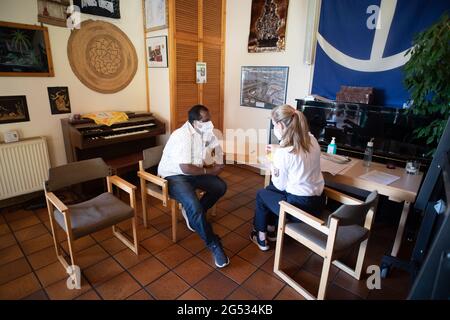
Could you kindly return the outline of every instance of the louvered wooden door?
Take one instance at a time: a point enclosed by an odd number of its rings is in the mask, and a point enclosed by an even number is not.
[[[172,54],[170,70],[171,82],[171,130],[178,128],[187,120],[187,112],[194,104],[204,104],[209,108],[215,128],[223,129],[223,102],[224,32],[224,20],[225,0],[170,0],[169,7],[170,26],[169,31],[169,50]],[[207,84],[196,84],[196,61],[207,62]]]

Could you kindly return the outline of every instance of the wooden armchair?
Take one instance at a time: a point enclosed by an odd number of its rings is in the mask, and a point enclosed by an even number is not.
[[[275,253],[274,272],[307,299],[325,299],[328,277],[331,263],[358,280],[360,279],[369,236],[376,209],[378,198],[378,191],[373,191],[364,202],[326,187],[324,191],[328,199],[333,199],[343,204],[338,209],[328,216],[327,223],[284,201],[280,201],[280,209],[277,240]],[[317,254],[324,258],[324,262],[317,297],[314,296],[280,269],[283,242],[285,233]],[[349,267],[337,260],[359,244],[359,249],[355,269]],[[287,215],[297,218],[300,222],[287,222]]]
[[[110,169],[101,158],[96,158],[67,164],[49,169],[49,178],[44,185],[47,205],[57,258],[67,270],[69,264],[61,253],[60,246],[55,226],[59,225],[65,232],[67,236],[68,246],[71,265],[76,263],[73,250],[73,242],[77,239],[108,227],[112,227],[113,234],[136,254],[138,254],[138,244],[136,224],[135,197],[135,186],[117,176],[110,176]],[[83,202],[71,205],[64,204],[53,192],[69,186],[97,179],[106,177],[107,191],[94,198]],[[133,242],[127,239],[123,234],[116,230],[115,225],[131,218],[133,234]],[[128,193],[130,198],[130,206],[113,195],[113,185]]]
[[[173,242],[177,242],[177,224],[179,216],[179,212],[182,208],[181,204],[174,199],[171,199],[168,192],[168,181],[160,177],[145,171],[152,167],[158,165],[162,156],[163,146],[157,146],[143,150],[143,160],[139,161],[139,167],[138,176],[140,180],[141,195],[144,226],[147,227],[147,194],[162,201],[163,206],[167,206],[170,202],[172,221],[172,238]],[[216,209],[215,205],[211,210],[211,214],[215,216]],[[197,194],[200,198],[204,192],[200,190],[197,190]]]

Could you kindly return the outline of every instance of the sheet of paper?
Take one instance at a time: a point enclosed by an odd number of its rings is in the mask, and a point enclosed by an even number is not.
[[[382,172],[375,170],[373,170],[369,172],[360,176],[359,178],[360,178],[374,182],[385,185],[388,185],[397,180],[401,177]]]
[[[341,164],[325,159],[321,157],[320,160],[321,171],[324,172],[328,172],[334,175],[338,174],[352,166],[354,163],[354,161],[348,162],[350,163]]]

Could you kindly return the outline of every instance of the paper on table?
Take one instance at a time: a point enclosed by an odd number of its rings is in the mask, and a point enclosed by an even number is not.
[[[342,164],[338,163],[325,159],[321,157],[320,159],[320,163],[321,171],[324,172],[328,172],[332,174],[333,175],[335,175],[341,172],[354,164],[353,161],[348,163]]]
[[[397,180],[401,177],[382,172],[375,170],[373,170],[369,172],[360,176],[360,178],[374,182],[385,185],[388,185]]]

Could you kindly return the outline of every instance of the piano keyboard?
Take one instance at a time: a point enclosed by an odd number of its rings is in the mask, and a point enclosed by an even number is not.
[[[113,128],[112,131],[118,131],[131,129],[144,127],[155,126],[157,125],[154,123],[148,123],[144,124],[131,126],[126,126],[117,128]]]
[[[139,130],[141,131],[137,131],[125,133],[115,134],[101,137],[104,139],[112,139],[120,137],[128,136],[133,135],[144,133],[146,133],[150,131],[148,130]]]

